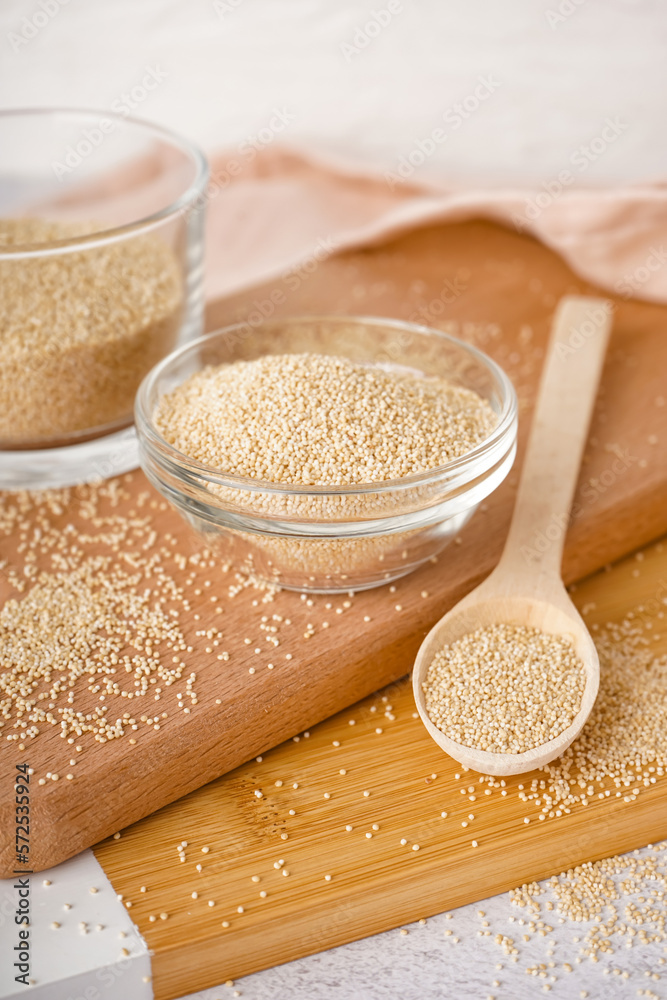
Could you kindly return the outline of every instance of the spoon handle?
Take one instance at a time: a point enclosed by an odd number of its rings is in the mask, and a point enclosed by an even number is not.
[[[561,300],[556,311],[540,385],[511,525],[501,561],[503,572],[519,576],[527,574],[535,581],[535,574],[542,578],[560,578],[563,547],[573,498],[611,327],[612,303],[605,299],[569,296]]]

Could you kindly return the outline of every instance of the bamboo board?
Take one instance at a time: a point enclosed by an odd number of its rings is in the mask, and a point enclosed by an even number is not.
[[[152,951],[155,1000],[166,1000],[457,906],[554,874],[577,864],[635,848],[667,836],[667,777],[662,777],[630,804],[615,798],[596,798],[566,815],[538,822],[536,808],[521,802],[516,790],[540,772],[506,779],[506,798],[496,787],[489,796],[477,778],[439,750],[414,715],[414,701],[406,678],[311,730],[308,738],[288,742],[124,831],[120,840],[108,840],[94,850],[117,892],[132,903],[131,915]],[[590,625],[619,621],[631,610],[652,623],[656,652],[667,653],[667,621],[656,616],[667,600],[667,545],[650,548],[641,563],[631,558],[585,581],[573,596]],[[285,877],[272,865],[282,858],[290,875]],[[186,840],[186,860],[181,864],[176,847]],[[475,785],[475,802],[459,790]],[[163,913],[169,918],[151,923],[148,916]],[[475,817],[465,829],[461,825],[471,812]],[[393,720],[384,716],[389,703]]]
[[[165,696],[168,717],[158,731],[143,729],[132,747],[125,738],[98,745],[90,739],[77,763],[75,779],[34,786],[31,801],[31,864],[36,871],[53,865],[226,772],[407,673],[425,632],[442,613],[490,571],[499,554],[510,516],[516,476],[514,472],[468,524],[460,540],[432,564],[397,583],[395,594],[384,588],[355,595],[350,610],[336,597],[334,611],[326,612],[327,597],[317,597],[309,607],[290,592],[279,593],[269,610],[292,620],[281,641],[293,658],[269,672],[270,649],[263,645],[261,658],[244,639],[257,637],[263,607],[252,604],[258,595],[248,590],[229,600],[222,593],[226,646],[231,656],[223,668],[207,651],[196,616],[211,620],[207,592],[192,596],[192,608],[179,622],[194,651],[190,657],[200,695],[196,711],[186,716]],[[320,312],[390,315],[429,322],[480,346],[505,367],[516,385],[521,405],[521,443],[525,437],[553,308],[563,293],[596,291],[576,278],[555,255],[531,239],[482,222],[436,227],[404,236],[384,246],[331,258],[286,295],[272,315]],[[667,368],[666,307],[619,301],[608,359],[582,470],[574,518],[567,537],[564,570],[567,581],[576,580],[667,531],[667,416],[665,374]],[[20,756],[39,774],[67,772],[71,752],[53,726],[30,742],[22,756],[13,744],[1,741],[0,782],[9,789]],[[251,314],[285,281],[281,281],[209,307],[208,324],[213,326]],[[199,544],[176,513],[157,508],[152,516],[157,538],[187,554]],[[0,798],[0,876],[8,877],[14,869],[14,813],[10,795]],[[140,472],[122,481],[127,495],[117,510],[128,514],[149,488]],[[2,558],[22,569],[18,538],[3,541]],[[76,496],[53,522],[83,524]],[[0,574],[0,602],[13,595],[5,576]],[[311,621],[315,632],[305,643],[302,635]],[[225,589],[225,579],[215,578],[212,583]],[[262,666],[250,680],[249,666]],[[319,627],[326,614],[332,627]]]

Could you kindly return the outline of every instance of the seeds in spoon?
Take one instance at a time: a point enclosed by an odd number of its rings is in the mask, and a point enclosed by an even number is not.
[[[579,710],[585,686],[585,670],[570,641],[563,636],[548,634],[536,628],[509,624],[495,624],[477,630],[442,648],[434,656],[423,684],[427,711],[432,722],[449,738],[465,746],[494,753],[521,753],[554,739],[572,723]]]

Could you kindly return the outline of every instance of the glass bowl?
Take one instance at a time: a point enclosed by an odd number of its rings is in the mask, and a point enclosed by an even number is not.
[[[204,196],[209,169],[201,152],[185,140],[152,124],[105,111],[33,109],[0,112],[0,489],[59,487],[118,474],[139,464],[132,405],[138,386],[149,370],[176,346],[201,334],[203,309],[202,275]]]
[[[169,355],[153,369],[139,388],[135,410],[142,468],[151,482],[205,538],[208,545],[219,545],[231,562],[260,579],[286,588],[315,592],[351,591],[374,587],[407,574],[434,555],[456,536],[476,508],[506,477],[516,455],[517,399],[511,382],[499,366],[479,350],[441,332],[420,326],[381,318],[313,316],[270,321],[256,327],[246,322],[211,333]],[[156,429],[154,415],[159,399],[203,367],[274,354],[315,352],[446,378],[457,385],[477,391],[488,402],[499,419],[492,433],[466,455],[429,471],[394,480],[337,487],[282,485],[225,473],[191,459],[171,446]]]

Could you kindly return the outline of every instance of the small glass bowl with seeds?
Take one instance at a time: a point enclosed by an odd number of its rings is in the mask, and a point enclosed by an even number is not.
[[[0,489],[15,489],[69,486],[118,474],[138,465],[132,406],[138,386],[148,371],[177,345],[202,334],[203,219],[208,168],[203,155],[186,140],[149,123],[105,111],[28,109],[0,112]]]
[[[259,579],[287,588],[317,592],[350,591],[377,586],[409,573],[444,548],[456,536],[478,506],[505,478],[516,455],[517,399],[510,380],[494,362],[476,348],[436,330],[389,319],[315,316],[239,324],[210,334],[178,350],[158,364],[141,385],[135,406],[141,463],[149,479],[199,532],[222,548],[232,562]]]

